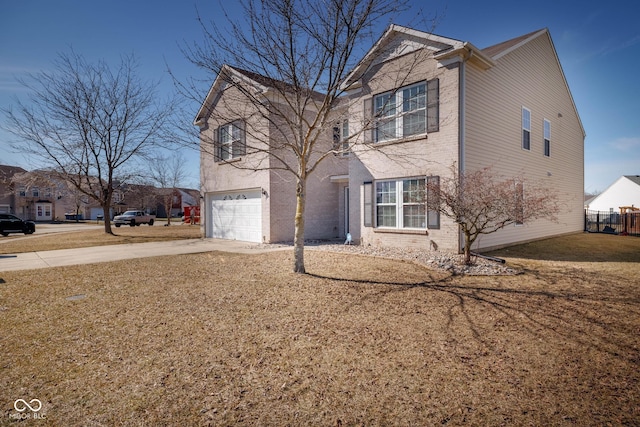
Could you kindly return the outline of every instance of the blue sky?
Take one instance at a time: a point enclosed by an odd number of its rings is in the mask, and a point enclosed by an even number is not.
[[[621,175],[640,174],[640,120],[639,116],[640,81],[636,74],[640,68],[640,26],[637,21],[638,4],[631,0],[612,2],[591,1],[571,2],[544,0],[532,2],[459,0],[415,1],[415,8],[393,20],[398,24],[415,26],[415,9],[423,8],[429,16],[437,14],[439,20],[433,32],[440,35],[471,42],[480,49],[544,27],[549,29],[587,134],[585,145],[585,191],[603,191]],[[90,60],[104,59],[117,64],[122,53],[134,53],[139,59],[142,77],[161,81],[161,89],[169,93],[174,86],[166,72],[165,62],[181,77],[208,77],[183,58],[179,44],[197,42],[202,35],[196,20],[196,5],[206,19],[222,19],[217,0],[116,0],[102,1],[72,0],[0,0],[0,108],[13,104],[13,97],[24,99],[25,92],[14,79],[24,73],[46,70],[58,53],[73,49]],[[13,153],[7,142],[10,136],[0,131],[0,164],[19,165],[29,169],[37,166],[18,153]],[[185,185],[198,186],[198,155],[191,152],[187,157],[189,178]],[[224,1],[233,16],[235,7],[231,1]]]

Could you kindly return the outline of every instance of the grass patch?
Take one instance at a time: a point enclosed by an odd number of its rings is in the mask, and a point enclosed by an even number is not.
[[[106,234],[103,230],[93,230],[67,232],[15,237],[0,238],[0,254],[8,254],[63,249],[68,249],[131,243],[140,243],[182,239],[201,238],[200,227],[179,225],[166,227],[141,225],[137,227],[112,227],[113,235]]]
[[[145,259],[44,270],[2,273],[0,288],[0,402],[4,410],[0,424],[9,424],[15,399],[41,399],[44,414],[51,425],[447,425],[637,425],[640,421],[640,318],[639,263],[615,263],[625,270],[604,268],[612,263],[597,261],[540,260],[511,248],[510,259],[527,266],[527,272],[521,276],[453,277],[410,262],[315,251],[306,253],[308,275],[291,274],[291,251],[254,255],[214,253]],[[640,239],[634,240],[633,248],[640,251]]]

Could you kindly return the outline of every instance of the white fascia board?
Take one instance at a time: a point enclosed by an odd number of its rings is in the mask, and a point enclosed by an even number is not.
[[[462,47],[464,43],[458,40],[452,39],[394,24],[391,24],[388,28],[363,58],[359,62],[354,69],[346,78],[340,89],[347,90],[357,82],[356,76],[363,74],[362,70],[367,68],[376,61],[377,56],[382,47],[390,41],[394,33],[399,33],[404,34],[413,38],[424,40],[424,46],[429,48],[429,44],[437,44],[447,46],[451,46],[454,50]],[[434,50],[439,50],[441,47],[433,47]]]

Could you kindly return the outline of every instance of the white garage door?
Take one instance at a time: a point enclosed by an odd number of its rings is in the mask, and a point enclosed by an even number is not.
[[[256,242],[262,242],[262,218],[261,195],[260,190],[248,190],[248,191],[221,193],[217,194],[212,197],[211,213],[212,223],[212,237],[216,238]]]

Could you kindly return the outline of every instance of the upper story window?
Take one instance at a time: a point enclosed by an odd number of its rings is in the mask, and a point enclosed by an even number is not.
[[[25,186],[24,185],[20,185],[18,188],[18,192],[19,196],[24,197],[26,197],[27,191]]]
[[[31,190],[32,196],[33,197],[40,197],[40,192],[38,187],[32,187],[32,192]]]
[[[234,159],[244,155],[246,152],[244,122],[240,121],[235,121],[221,126],[215,131],[215,160],[216,162]]]
[[[524,107],[522,107],[522,148],[525,150],[530,150],[531,144],[530,138],[531,134],[531,111]]]
[[[336,155],[347,156],[349,153],[349,123],[347,119],[337,123],[336,124],[333,129],[333,136],[334,150]]]
[[[550,150],[551,128],[551,124],[548,120],[544,119],[543,129],[544,135],[544,156],[549,157],[550,155]]]
[[[439,130],[439,80],[436,79],[415,84],[393,91],[373,96],[373,112],[375,119],[373,131],[373,142],[382,142],[405,138],[415,135],[419,135]]]

